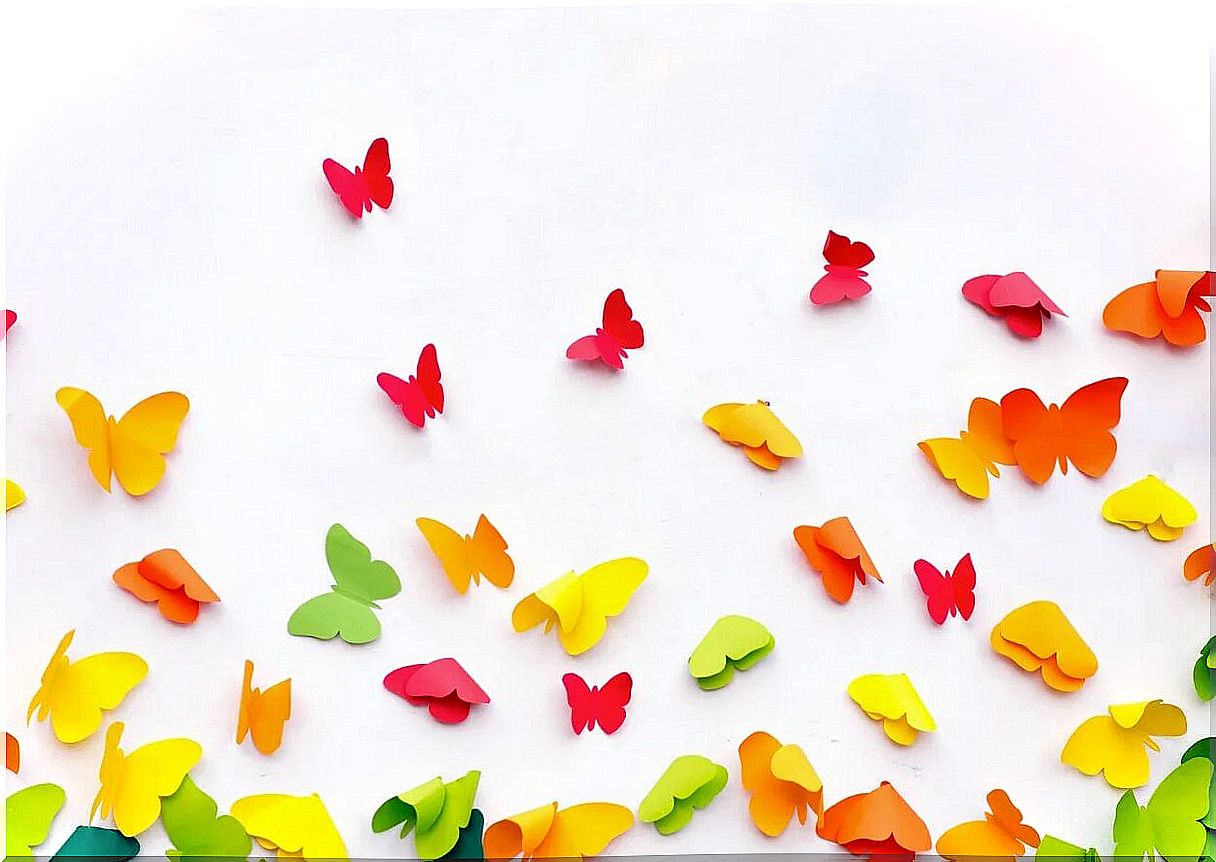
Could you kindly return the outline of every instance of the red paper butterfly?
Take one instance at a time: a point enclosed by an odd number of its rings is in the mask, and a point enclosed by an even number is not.
[[[872,262],[875,256],[871,248],[863,242],[852,242],[845,236],[829,231],[822,253],[827,262],[825,267],[826,274],[819,279],[811,289],[810,300],[817,305],[833,304],[846,299],[854,300],[860,298],[871,291],[871,287],[862,277],[868,275],[862,268]]]
[[[5,309],[5,318],[6,324],[4,332],[5,336],[7,333],[15,323],[17,319],[16,313],[13,310]],[[0,336],[1,339],[4,336]]]
[[[616,289],[609,294],[603,307],[602,328],[597,329],[595,334],[581,337],[568,347],[566,354],[568,359],[589,361],[600,360],[618,370],[623,369],[623,359],[627,356],[626,349],[640,349],[644,343],[644,333],[641,324],[636,321],[621,289]]]
[[[490,698],[454,658],[444,658],[424,664],[412,665],[396,669],[384,677],[383,684],[387,690],[403,698],[413,706],[426,705],[433,719],[446,724],[462,723],[468,717],[472,704],[489,704]]]
[[[325,159],[322,166],[325,175],[332,189],[339,197],[343,205],[352,216],[361,218],[364,211],[371,212],[373,203],[386,210],[392,202],[394,190],[393,181],[388,175],[391,168],[387,140],[379,137],[369,146],[362,168],[356,167],[353,173],[332,159]]]
[[[974,589],[976,584],[976,573],[969,553],[961,557],[952,575],[948,570],[944,575],[933,565],[922,559],[915,562],[914,569],[922,591],[927,596],[927,610],[932,620],[940,626],[944,623],[948,616],[961,615],[964,620],[969,620],[975,605]]]
[[[562,679],[571,711],[571,727],[577,735],[585,729],[594,729],[597,723],[605,734],[612,734],[621,727],[626,717],[625,707],[631,700],[632,678],[627,671],[614,676],[600,688],[589,687],[579,675],[572,673],[565,674]]]
[[[437,413],[442,413],[444,404],[444,390],[440,381],[441,375],[434,344],[428,344],[422,350],[417,367],[417,376],[410,376],[408,382],[384,371],[377,375],[377,383],[393,402],[400,407],[402,413],[409,422],[418,427],[423,427],[427,418],[434,418]]]

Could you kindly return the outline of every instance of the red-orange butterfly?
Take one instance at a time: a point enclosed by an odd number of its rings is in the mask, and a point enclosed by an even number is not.
[[[407,381],[386,372],[379,373],[376,379],[379,386],[399,408],[407,420],[417,427],[423,427],[427,418],[434,418],[437,413],[442,413],[444,405],[444,391],[440,380],[441,376],[435,345],[429,344],[422,349],[418,363],[416,376],[410,376]]]
[[[371,212],[373,202],[382,209],[387,209],[392,202],[394,190],[393,180],[388,176],[391,166],[386,138],[376,138],[369,147],[362,168],[356,167],[353,173],[333,159],[325,159],[322,168],[331,188],[339,197],[343,205],[352,216],[360,219],[365,211]]]

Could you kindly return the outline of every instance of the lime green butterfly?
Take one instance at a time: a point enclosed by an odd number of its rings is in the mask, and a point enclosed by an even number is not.
[[[1208,830],[1208,845],[1203,854],[1210,859],[1216,859],[1216,766],[1214,766],[1214,774],[1209,787],[1209,809],[1202,821]],[[1197,758],[1208,760],[1215,763],[1214,758],[1216,754],[1216,738],[1208,737],[1197,741],[1186,750],[1181,759],[1182,764]]]
[[[52,822],[66,801],[66,794],[62,788],[55,784],[45,783],[26,787],[8,796],[6,800],[6,857],[33,857],[33,849],[46,841],[50,833]]]
[[[1116,807],[1113,831],[1115,857],[1141,857],[1159,855],[1170,862],[1198,859],[1203,853],[1207,839],[1207,830],[1202,822],[1210,807],[1209,788],[1213,775],[1213,764],[1203,756],[1185,762],[1165,777],[1150,798],[1147,806],[1140,807],[1131,789],[1124,793]]]
[[[197,786],[188,774],[175,793],[163,799],[161,819],[166,832],[175,847],[166,851],[167,858],[184,862],[205,857],[223,857],[228,860],[245,859],[251,851],[252,841],[239,821],[229,815],[218,816],[216,802]]]
[[[1200,699],[1206,702],[1212,700],[1216,690],[1216,637],[1212,637],[1202,649],[1193,669],[1193,685]]]
[[[91,826],[78,826],[51,859],[56,860],[76,859],[86,857],[93,862],[125,862],[138,856],[140,852],[140,844],[136,838],[125,836],[117,829]]]
[[[369,549],[355,538],[340,524],[334,524],[327,533],[325,549],[327,561],[335,582],[331,592],[310,599],[295,610],[288,621],[289,634],[329,640],[338,635],[349,644],[369,643],[380,636],[381,625],[373,610],[380,607],[374,602],[396,596],[401,590],[400,579],[392,567],[384,561],[372,559]]]
[[[1084,848],[1050,835],[1044,835],[1035,854],[1035,859],[1076,860],[1080,862],[1100,862],[1100,857],[1095,848]]]

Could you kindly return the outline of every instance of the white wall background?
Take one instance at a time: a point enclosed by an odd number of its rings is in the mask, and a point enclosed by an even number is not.
[[[69,792],[48,850],[88,817],[103,735],[69,749],[42,726],[23,729],[25,706],[60,635],[77,627],[74,655],[128,648],[148,658],[152,673],[119,710],[129,745],[184,734],[205,745],[196,780],[222,803],[255,792],[321,792],[353,854],[390,857],[413,850],[367,828],[378,802],[433,776],[484,770],[478,804],[493,820],[553,800],[638,802],[673,757],[696,751],[728,764],[733,783],[676,838],[636,827],[612,853],[829,849],[807,827],[768,841],[748,823],[735,747],[756,728],[805,746],[834,800],[891,779],[935,833],[982,813],[985,792],[1004,786],[1038,828],[1107,850],[1116,791],[1057,762],[1071,729],[1109,704],[1162,697],[1185,707],[1196,739],[1211,723],[1190,687],[1190,668],[1210,629],[1210,598],[1179,572],[1186,553],[1210,538],[1210,354],[1113,337],[1099,323],[1104,301],[1156,269],[1209,266],[1208,73],[1204,27],[1162,12],[1149,19],[1032,16],[990,9],[718,8],[423,12],[228,12],[187,17],[114,65],[90,68],[55,47],[17,83],[35,110],[8,154],[7,301],[22,317],[7,342],[7,474],[24,484],[30,501],[7,518],[6,725],[22,739],[25,781],[56,780]],[[1129,376],[1116,463],[1100,481],[1071,474],[1036,489],[1011,470],[984,504],[971,503],[930,471],[915,442],[962,428],[970,398],[1027,386],[1058,402],[1080,385],[1114,374]],[[163,485],[143,501],[99,491],[52,395],[69,383],[92,389],[114,413],[167,387],[187,392],[193,404]],[[400,571],[405,590],[383,609],[384,637],[363,649],[288,637],[285,620],[298,602],[327,588],[322,537],[339,520]],[[591,654],[570,660],[554,639],[511,632],[512,604],[562,572],[628,553],[648,559],[652,575]],[[1060,697],[989,650],[988,630],[1011,607],[1041,597],[1060,602],[1099,655],[1102,670],[1079,694]],[[468,529],[484,511],[507,536],[519,570],[513,589],[455,595],[411,522],[422,514]],[[114,568],[163,546],[180,548],[225,600],[178,629],[110,583]],[[791,540],[790,528],[848,513],[888,582],[839,607],[828,600]],[[772,476],[755,469],[698,422],[710,404],[764,397],[802,438],[809,456]],[[441,727],[380,688],[388,669],[454,654],[494,698],[461,727]],[[730,612],[753,614],[776,633],[775,654],[720,693],[699,692],[683,661],[714,618]],[[958,294],[968,276],[1026,269],[1070,313],[1034,342],[1020,342]],[[859,673],[908,671],[941,727],[910,750],[893,747],[844,695]],[[1195,502],[1203,521],[1171,545],[1102,522],[1102,499],[1153,470]],[[352,224],[323,182],[323,157],[354,163],[378,134],[390,139],[398,194],[391,210]],[[564,361],[565,344],[593,327],[605,294],[623,285],[649,339],[619,376]],[[293,677],[295,716],[275,757],[232,744],[242,659],[251,657],[261,684]],[[873,244],[872,294],[858,305],[816,310],[805,301],[829,227]],[[627,724],[615,737],[571,735],[559,676],[572,668],[594,683],[627,668],[637,681]],[[378,370],[408,371],[427,340],[438,344],[450,408],[422,434],[405,425],[373,383]],[[949,566],[970,550],[980,573],[975,617],[937,629],[927,618],[910,564],[919,556]],[[1154,783],[1175,763],[1186,742],[1168,739],[1153,760]],[[151,854],[166,845],[158,827],[143,842]]]

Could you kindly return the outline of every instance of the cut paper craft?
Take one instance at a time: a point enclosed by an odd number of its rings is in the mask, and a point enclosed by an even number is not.
[[[828,808],[824,813],[817,830],[820,837],[839,845],[853,855],[875,858],[913,860],[917,853],[929,850],[932,846],[932,838],[924,822],[890,783],[884,781],[873,791],[847,797]]]
[[[443,658],[423,664],[417,664],[398,668],[385,676],[383,684],[386,689],[415,706],[427,706],[431,717],[443,724],[459,724],[468,717],[472,705],[490,703],[490,698],[454,658]]]
[[[1202,343],[1207,335],[1202,313],[1212,310],[1206,298],[1213,296],[1212,272],[1156,270],[1154,281],[1135,285],[1116,295],[1106,306],[1103,313],[1103,323],[1112,331],[1125,332],[1146,339],[1162,337],[1174,346],[1189,347]]]
[[[825,591],[836,602],[843,604],[851,599],[856,583],[867,584],[867,576],[881,583],[882,579],[851,523],[847,517],[838,517],[825,522],[821,527],[799,526],[793,530],[794,538],[812,568],[821,575]]]
[[[846,299],[853,300],[859,299],[871,291],[871,287],[865,280],[866,273],[863,268],[872,262],[875,256],[870,246],[862,242],[853,242],[847,237],[829,230],[822,253],[827,263],[824,267],[826,274],[817,281],[810,291],[810,301],[816,305],[835,304]]]
[[[417,518],[416,523],[434,554],[439,559],[448,578],[459,594],[465,594],[471,581],[479,586],[482,576],[499,588],[509,587],[513,580],[515,571],[514,563],[507,551],[508,545],[499,532],[485,516],[481,514],[472,535],[462,535],[439,521],[427,518]]]
[[[126,755],[119,746],[124,728],[123,723],[115,721],[107,727],[104,753],[99,772],[100,787],[90,810],[90,823],[98,811],[103,820],[112,816],[114,824],[125,836],[135,836],[147,830],[161,816],[162,798],[173,795],[179,788],[186,776],[202,757],[202,748],[196,741],[183,738],[168,739],[146,744]]]
[[[1184,563],[1183,569],[1184,577],[1189,581],[1196,581],[1202,577],[1204,587],[1210,587],[1216,578],[1216,565],[1216,544],[1210,544],[1201,547],[1190,553]]]
[[[6,732],[6,769],[14,774],[18,774],[20,769],[20,746],[18,740],[12,735]]]
[[[634,317],[621,289],[616,289],[609,294],[604,304],[601,327],[597,329],[595,334],[582,337],[573,342],[566,351],[566,357],[572,360],[593,361],[598,360],[617,370],[624,369],[623,361],[627,356],[627,350],[638,349],[644,345],[644,334],[642,326]]]
[[[633,680],[626,671],[612,676],[601,688],[591,687],[576,673],[563,674],[562,680],[571,712],[571,725],[575,734],[581,734],[584,729],[591,730],[598,726],[607,736],[615,733],[624,723],[626,716],[625,708],[631,699]]]
[[[294,796],[282,794],[260,794],[240,798],[232,804],[231,815],[239,821],[249,835],[267,850],[274,850],[279,858],[302,859],[311,862],[344,862],[348,857],[345,845],[320,797],[315,794],[308,796]]]
[[[469,824],[472,816],[474,800],[481,772],[471,771],[464,776],[447,784],[437,777],[413,789],[389,798],[374,813],[371,826],[374,833],[381,833],[400,826],[399,838],[403,839],[413,830],[417,858],[429,862],[442,858],[456,847],[462,832]]]
[[[1068,739],[1061,754],[1061,761],[1074,767],[1086,775],[1097,775],[1100,771],[1109,785],[1121,789],[1141,787],[1149,781],[1150,765],[1147,749],[1161,751],[1153,736],[1182,736],[1187,731],[1186,715],[1177,707],[1159,700],[1110,706],[1107,715],[1094,716],[1083,722]]]
[[[1187,748],[1180,759],[1180,763],[1184,764],[1196,758],[1203,759],[1216,764],[1216,738],[1208,737],[1197,741]],[[1216,837],[1213,833],[1216,829],[1216,803],[1212,804],[1202,821],[1209,831],[1209,842],[1207,850],[1210,850]],[[1209,798],[1216,801],[1216,773],[1214,773],[1209,788]],[[1205,855],[1212,858],[1210,853],[1205,850]]]
[[[739,747],[743,786],[750,794],[749,811],[752,821],[763,834],[774,837],[783,833],[795,815],[802,826],[806,823],[808,810],[814,811],[817,823],[823,811],[823,783],[800,746],[793,744],[783,745],[767,732],[759,731],[747,737]]]
[[[1164,778],[1150,797],[1147,806],[1140,807],[1132,790],[1127,790],[1117,803],[1113,827],[1114,853],[1115,858],[1153,858],[1156,854],[1169,861],[1199,858],[1204,852],[1210,836],[1204,822],[1211,810],[1210,791],[1214,765],[1205,757],[1194,757],[1177,767]]]
[[[1036,830],[1022,822],[1022,813],[1013,805],[1005,790],[996,789],[988,793],[987,802],[990,809],[983,820],[966,822],[951,828],[939,837],[936,847],[937,853],[945,859],[955,860],[970,857],[984,857],[991,860],[1000,859],[1012,860],[1023,855],[1027,847],[1039,847],[1040,837]]]
[[[231,815],[218,815],[217,803],[196,785],[188,774],[176,792],[163,800],[161,819],[167,835],[173,846],[164,853],[169,859],[190,862],[210,857],[222,857],[228,861],[247,858],[252,848],[252,841],[239,821]]]
[[[405,380],[386,372],[377,375],[376,382],[410,423],[419,428],[424,427],[426,420],[442,413],[444,406],[444,392],[436,349],[433,344],[427,344],[422,350],[417,364],[416,373]]]
[[[281,745],[285,722],[291,718],[291,678],[282,680],[265,691],[252,687],[254,663],[245,660],[241,696],[238,712],[236,739],[238,745],[243,743],[247,735],[251,734],[254,746],[263,755],[273,754]]]
[[[994,651],[1029,672],[1040,672],[1044,683],[1057,691],[1070,692],[1079,690],[1087,679],[1095,674],[1098,668],[1098,659],[1058,606],[1050,601],[1035,601],[1013,610],[992,629],[990,641]]]
[[[440,858],[446,860],[474,860],[474,862],[484,862],[483,836],[485,823],[483,814],[478,808],[473,808],[467,825],[461,829],[456,843],[451,850]]]
[[[66,793],[56,784],[44,783],[26,787],[6,797],[6,858],[34,856],[33,849],[46,841],[50,834],[52,823],[66,801]]]
[[[968,419],[968,428],[957,438],[946,437],[926,439],[917,445],[929,461],[944,478],[953,481],[960,492],[977,499],[987,499],[990,487],[989,475],[1000,478],[998,464],[1009,466],[1016,464],[1012,442],[1005,436],[1000,405],[988,399],[976,398],[971,403]]]
[[[25,502],[27,498],[23,489],[16,483],[6,478],[6,512],[11,510],[19,506]]]
[[[1066,474],[1069,461],[1091,479],[1103,475],[1114,461],[1117,445],[1112,431],[1119,423],[1122,397],[1128,383],[1127,377],[1107,378],[1085,386],[1066,399],[1062,406],[1045,406],[1039,396],[1025,388],[1008,393],[1001,400],[1003,434],[1012,441],[1014,458],[1027,477],[1037,484],[1043,484],[1051,477],[1057,463],[1062,474]]]
[[[771,410],[768,402],[758,401],[750,404],[736,403],[723,403],[710,408],[703,416],[703,423],[717,433],[723,441],[735,446],[742,447],[747,458],[761,468],[772,471],[780,467],[783,459],[800,458],[803,452],[800,442],[781,422]]]
[[[653,823],[660,834],[670,835],[683,829],[691,820],[695,811],[706,808],[728,783],[729,775],[726,767],[699,755],[684,755],[674,760],[639,805],[638,816],[642,822]]]
[[[745,671],[752,667],[772,652],[775,646],[775,639],[766,627],[754,619],[740,615],[728,615],[717,620],[694,650],[688,661],[689,671],[701,689],[708,691],[723,688],[731,681],[736,670]]]
[[[189,409],[189,400],[179,392],[162,392],[137,403],[117,421],[106,413],[97,398],[83,389],[63,386],[56,393],[56,401],[69,417],[78,444],[89,451],[88,465],[97,483],[107,492],[111,492],[111,474],[115,477],[126,492],[134,497],[147,494],[159,484],[166,470],[165,455],[175,447],[179,429]]]
[[[1156,476],[1151,474],[1112,494],[1103,502],[1102,515],[1108,522],[1121,525],[1131,530],[1146,530],[1151,537],[1159,541],[1171,541],[1180,538],[1185,528],[1197,521],[1198,515],[1193,505],[1184,497]]]
[[[1085,848],[1060,839],[1050,835],[1044,835],[1035,853],[1035,859],[1060,860],[1077,860],[1077,862],[1100,862],[1100,856],[1095,848]]]
[[[218,596],[176,549],[163,549],[151,553],[138,562],[124,565],[114,573],[113,579],[116,584],[145,603],[155,603],[161,615],[169,621],[184,624],[194,623],[202,605],[221,601]]]
[[[350,644],[361,644],[373,641],[381,634],[381,624],[373,610],[381,607],[375,602],[396,596],[400,592],[401,583],[394,569],[387,562],[372,559],[369,549],[355,538],[340,524],[333,524],[327,533],[325,547],[326,559],[335,583],[328,592],[308,600],[293,612],[288,622],[289,634],[327,640],[338,637]]]
[[[576,860],[599,855],[614,840],[629,831],[635,822],[631,810],[617,804],[600,802],[582,804],[559,810],[556,802],[493,823],[486,831],[484,837],[484,852],[486,860],[509,860],[521,855],[523,860],[549,858]]]
[[[322,166],[324,174],[331,188],[348,212],[356,219],[361,219],[365,211],[371,213],[373,203],[385,211],[392,202],[394,190],[393,180],[388,176],[391,168],[387,139],[378,137],[372,142],[367,151],[362,168],[356,166],[353,173],[333,159],[325,159]]]
[[[17,320],[17,314],[13,311],[9,309],[5,309],[5,329],[2,337],[7,335],[7,332],[10,330]]]
[[[36,712],[39,723],[50,717],[52,730],[60,741],[69,744],[84,740],[100,728],[103,711],[117,708],[129,692],[147,676],[148,664],[134,653],[118,652],[100,653],[72,662],[66,653],[74,637],[73,630],[65,634],[42,675],[40,687],[32,699],[27,712],[27,724]]]
[[[943,625],[946,619],[957,614],[964,620],[969,620],[975,605],[974,589],[976,585],[976,574],[969,552],[961,558],[952,573],[948,570],[944,574],[931,564],[923,559],[914,562],[914,570],[921,589],[927,599],[927,610],[930,617],[938,626]]]
[[[888,738],[901,745],[907,746],[915,742],[919,732],[932,732],[936,730],[935,722],[906,674],[901,673],[889,675],[874,674],[859,676],[848,685],[848,694],[871,719],[882,722],[883,729]]]
[[[1211,701],[1216,693],[1216,637],[1212,637],[1202,649],[1193,669],[1193,684],[1196,692],[1200,699],[1205,702]]]
[[[991,275],[980,275],[969,280],[962,286],[962,294],[968,301],[984,310],[990,316],[1003,318],[1010,331],[1025,338],[1036,338],[1041,334],[1044,322],[1053,314],[1067,316],[1026,273],[1018,271],[1003,276]]]
[[[141,848],[137,839],[123,835],[118,830],[101,827],[87,826],[78,826],[50,859],[67,859],[88,858],[90,862],[125,862],[138,856]]]
[[[648,566],[642,559],[626,557],[599,564],[581,574],[571,571],[525,598],[517,604],[512,613],[512,623],[516,632],[524,632],[544,622],[546,634],[556,626],[559,640],[569,655],[577,655],[587,651],[600,641],[606,631],[607,619],[623,612],[633,594],[648,575]]]

